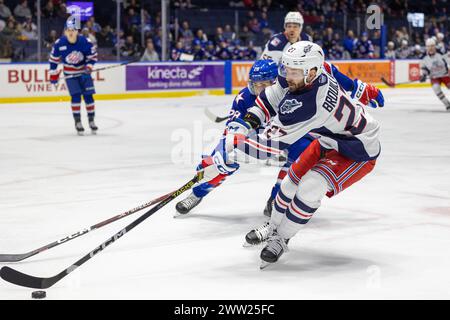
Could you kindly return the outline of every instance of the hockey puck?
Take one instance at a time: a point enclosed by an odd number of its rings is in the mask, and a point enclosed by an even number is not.
[[[46,298],[46,292],[44,291],[36,291],[32,292],[32,298],[35,299],[42,299]]]

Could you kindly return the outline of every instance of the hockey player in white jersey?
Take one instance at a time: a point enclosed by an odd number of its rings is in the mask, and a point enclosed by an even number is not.
[[[312,38],[306,33],[302,32],[304,21],[303,17],[300,12],[293,11],[288,13],[285,17],[284,22],[284,32],[279,33],[274,35],[267,43],[263,52],[260,59],[269,59],[274,60],[278,64],[284,51],[292,44],[299,41],[303,40],[312,41]]]
[[[438,53],[436,47],[436,42],[433,38],[429,38],[426,42],[426,54],[422,60],[421,65],[421,82],[427,81],[425,80],[429,76],[433,91],[445,106],[447,111],[450,111],[450,102],[443,92],[441,88],[441,84],[444,84],[450,90],[450,75],[449,70],[450,62],[448,56]]]
[[[289,169],[288,175],[282,181],[280,190],[277,195],[270,222],[265,229],[261,242],[268,240],[265,248],[261,251],[262,267],[277,261],[287,249],[288,241],[309,221],[320,206],[322,198],[326,195],[331,197],[341,192],[371,172],[380,153],[380,143],[378,138],[379,124],[370,115],[361,103],[352,99],[339,85],[336,79],[323,67],[324,55],[320,46],[308,41],[299,41],[283,53],[278,79],[274,85],[265,89],[258,97],[254,106],[249,109],[244,119],[229,123],[226,140],[227,150],[232,150],[240,145],[244,139],[253,129],[262,124],[268,124],[265,133],[267,141],[289,144],[308,133],[316,138]]]

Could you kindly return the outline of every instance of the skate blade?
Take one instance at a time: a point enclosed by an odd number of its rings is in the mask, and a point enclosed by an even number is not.
[[[80,136],[84,136],[84,132],[77,132],[77,135]]]
[[[273,263],[268,262],[261,260],[260,266],[260,270],[264,270],[265,269],[269,266],[273,264]]]
[[[95,130],[91,130],[91,134],[93,135],[97,135],[97,131]]]
[[[182,214],[178,212],[176,212],[173,216],[174,219],[180,219],[180,218],[182,219],[186,217],[188,215],[186,214]]]

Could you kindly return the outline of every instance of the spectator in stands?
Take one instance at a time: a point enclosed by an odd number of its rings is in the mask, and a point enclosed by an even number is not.
[[[38,40],[37,27],[32,21],[32,20],[31,16],[30,16],[26,18],[26,20],[22,26],[22,37],[27,40]]]
[[[224,39],[229,43],[235,40],[236,36],[235,32],[234,32],[229,24],[227,24],[224,29],[223,34]]]
[[[160,28],[159,27],[155,34],[152,38],[156,50],[161,56],[162,48],[162,29]]]
[[[250,31],[254,33],[254,34],[258,34],[261,30],[261,28],[259,22],[257,18],[253,18],[252,21],[251,19],[247,25]]]
[[[146,48],[140,60],[140,61],[144,62],[151,61],[158,61],[160,60],[158,55],[156,51],[155,50],[153,42],[150,38],[146,42]]]
[[[208,41],[208,37],[207,36],[203,31],[202,29],[198,29],[196,33],[196,38],[195,36],[194,41],[200,41],[202,47],[205,46]]]
[[[124,45],[121,48],[121,55],[125,57],[132,57],[130,58],[136,57],[139,53],[139,45],[134,42],[134,40],[133,36],[129,35],[126,38]]]
[[[409,58],[414,59],[422,59],[422,58],[424,54],[420,45],[418,44],[417,43],[414,47],[414,48],[409,57]]]
[[[172,61],[179,61],[182,53],[185,53],[183,46],[183,43],[180,41],[178,41],[175,46],[171,51],[170,57]]]
[[[255,50],[253,42],[250,41],[247,47],[244,51],[244,55],[243,59],[252,61],[257,59],[257,55],[258,55],[257,51]]]
[[[232,47],[231,45],[230,50],[232,54],[232,59],[235,60],[243,60],[245,54],[244,50],[246,49],[240,47],[240,40],[237,39],[232,42]]]
[[[374,56],[375,58],[379,58],[380,57],[381,49],[381,34],[379,30],[374,30],[370,41],[372,42],[374,49]]]
[[[82,35],[89,39],[94,45],[97,45],[97,40],[93,32],[92,32],[87,28],[86,27],[82,29]]]
[[[3,30],[2,33],[5,37],[9,39],[13,39],[15,30],[16,28],[16,23],[13,17],[10,17],[7,22],[6,25]]]
[[[396,58],[396,54],[395,45],[393,41],[389,41],[387,45],[387,47],[385,53],[385,58],[388,59],[394,59]]]
[[[249,30],[247,26],[245,24],[242,28],[242,30],[239,34],[239,39],[243,45],[247,45],[251,42],[253,43],[255,40],[255,35],[251,32]]]
[[[207,60],[207,56],[205,51],[202,46],[202,44],[200,40],[197,39],[193,41],[193,45],[192,54],[194,56],[194,60],[199,61],[203,60]]]
[[[188,21],[184,21],[183,20],[181,29],[179,33],[182,41],[183,43],[183,47],[189,47],[194,38],[194,35],[191,29],[190,28]]]
[[[20,0],[19,5],[18,3],[14,10],[14,15],[18,20],[20,22],[26,21],[25,20],[27,16],[32,16],[32,13],[29,7],[28,6],[28,1],[26,0]]]
[[[206,45],[205,51],[207,58],[207,60],[216,60],[216,47],[213,42],[214,41],[208,41]]]
[[[374,58],[374,49],[372,43],[368,38],[368,36],[367,32],[363,32],[361,36],[361,38],[357,43],[355,47],[356,57],[359,58],[366,59],[370,59]]]
[[[400,48],[397,49],[396,54],[396,58],[399,59],[407,59],[410,55],[411,54],[410,49],[408,45],[408,41],[405,39],[404,38],[401,42],[401,44]]]
[[[57,34],[56,30],[51,30],[48,37],[46,38],[44,42],[45,46],[47,49],[51,49],[53,45],[58,38],[58,34]]]
[[[344,40],[344,44],[343,42],[344,49],[347,54],[349,58],[352,58],[354,55],[356,44],[358,41],[358,40],[354,35],[354,34],[353,30],[348,30],[346,38]]]
[[[110,25],[106,25],[106,26],[102,28],[102,29],[97,35],[97,43],[99,47],[113,47],[114,45],[114,43],[115,35],[112,33]]]
[[[0,0],[0,19],[6,20],[12,15],[10,10],[9,7],[4,4],[4,0]]]
[[[135,11],[132,7],[127,10],[127,14],[124,19],[124,23],[126,27],[126,30],[131,30],[133,26],[139,26],[140,22],[140,17]]]
[[[216,57],[220,60],[228,60],[232,59],[232,54],[229,49],[228,46],[227,42],[223,40],[219,44],[219,48],[217,52],[216,53]]]
[[[329,51],[333,45],[333,41],[334,37],[333,30],[331,27],[327,27],[329,28],[326,28],[323,34],[322,41],[323,46],[322,47],[325,51]]]
[[[220,27],[218,27],[217,26],[215,35],[214,40],[216,44],[220,44],[222,41],[226,41],[224,36],[223,33],[223,29]]]
[[[260,28],[263,32],[267,32],[267,29],[270,33],[268,18],[268,17],[266,12],[262,12],[261,15],[260,19],[259,17]]]
[[[339,33],[335,33],[333,37],[333,40],[331,41],[332,45],[328,53],[328,55],[329,59],[334,60],[340,60],[344,58],[344,49],[342,45],[341,44]]]
[[[101,27],[95,20],[94,16],[91,16],[87,22],[86,21],[85,27],[89,28],[89,30],[94,32],[97,33],[101,32],[102,28]]]
[[[45,6],[42,10],[42,14],[44,18],[53,18],[57,16],[57,13],[52,0],[48,0]]]

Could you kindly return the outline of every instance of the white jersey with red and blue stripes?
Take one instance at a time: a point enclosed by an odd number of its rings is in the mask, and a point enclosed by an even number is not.
[[[327,149],[333,149],[345,156],[356,161],[365,161],[377,158],[381,149],[379,139],[379,124],[367,111],[362,104],[350,98],[349,94],[341,87],[335,77],[323,66],[323,72],[312,84],[299,91],[290,92],[285,78],[279,76],[275,84],[265,89],[257,98],[253,107],[249,109],[249,113],[256,115],[262,123],[268,123],[264,133],[268,140],[291,144],[308,133],[319,140],[320,144]]]
[[[79,34],[75,43],[70,43],[65,35],[57,40],[53,46],[51,53],[49,57],[50,67],[51,70],[56,70],[59,63],[63,63],[63,68],[64,74],[68,75],[80,73],[84,73],[87,65],[93,66],[97,61],[97,54],[96,47],[89,39]]]

